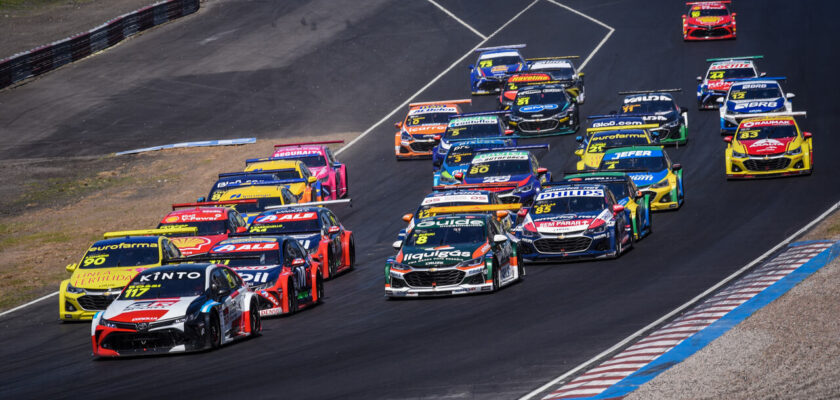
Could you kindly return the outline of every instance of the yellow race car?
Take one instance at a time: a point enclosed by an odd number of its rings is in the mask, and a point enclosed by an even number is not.
[[[811,174],[813,166],[812,136],[810,132],[801,132],[793,116],[806,114],[803,112],[792,112],[757,118],[752,118],[741,121],[734,136],[726,136],[725,165],[727,179],[768,177],[775,176]]]
[[[104,240],[97,241],[89,248],[79,263],[67,265],[66,270],[72,273],[70,278],[61,282],[59,293],[59,319],[68,321],[92,319],[96,313],[104,310],[114,300],[137,273],[146,269],[160,266],[170,259],[183,256],[177,247],[166,237],[157,235],[181,233],[197,233],[197,227],[184,228],[160,229],[114,232],[104,233]]]
[[[275,176],[277,180],[272,183],[281,183],[287,186],[291,192],[298,198],[300,203],[304,203],[323,200],[323,189],[319,180],[311,174],[308,167],[301,160],[290,160],[286,158],[260,158],[246,160],[246,167],[244,172],[249,173],[271,174]]]
[[[579,136],[577,139],[580,144],[575,153],[580,159],[575,166],[578,171],[597,169],[601,161],[606,150],[612,148],[642,145],[656,144],[658,142],[657,137],[650,130],[659,128],[659,124],[644,124],[640,125],[619,125],[590,128],[586,130],[586,137]]]
[[[246,220],[246,225],[250,225],[256,216],[267,209],[266,207],[279,206],[300,203],[299,198],[292,193],[286,185],[259,183],[253,184],[244,184],[231,188],[220,193],[218,201],[197,203],[203,206],[216,205],[222,205],[234,208]]]

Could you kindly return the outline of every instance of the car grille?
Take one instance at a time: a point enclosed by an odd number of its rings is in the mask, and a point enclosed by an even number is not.
[[[540,253],[564,253],[584,251],[584,250],[588,249],[593,239],[586,237],[573,237],[575,238],[555,239],[539,239],[533,242],[535,247]]]
[[[109,334],[102,343],[102,348],[113,350],[123,354],[132,352],[141,353],[149,350],[160,349],[168,349],[185,343],[185,338],[182,332],[176,329],[168,329],[151,332],[114,332]]]
[[[453,270],[429,271],[413,271],[405,274],[404,277],[407,284],[413,287],[423,287],[444,286],[455,285],[461,282],[465,276],[465,272],[452,269]]]
[[[702,29],[698,29],[692,32],[690,36],[697,37],[715,37],[726,36],[730,34],[729,30],[721,28],[708,29],[710,30]]]
[[[558,120],[550,119],[551,120],[535,121],[523,121],[518,123],[519,129],[523,132],[533,132],[548,131],[553,130],[557,128],[559,124]]]
[[[86,310],[104,310],[117,296],[91,295],[84,295],[79,297],[77,301],[82,308]]]
[[[512,204],[521,203],[522,201],[523,200],[519,197],[514,195],[506,195],[502,196],[499,196],[499,200],[503,203],[508,204]]]
[[[778,158],[766,159],[750,159],[743,162],[744,166],[749,170],[756,171],[760,171],[777,170],[784,169],[788,167],[790,163],[790,159],[783,157]]]
[[[417,152],[430,152],[436,146],[436,142],[434,141],[422,142],[424,141],[415,141],[410,144],[411,150]]]

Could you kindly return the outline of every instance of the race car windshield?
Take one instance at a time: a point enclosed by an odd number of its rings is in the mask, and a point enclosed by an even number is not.
[[[599,169],[607,171],[615,169],[643,170],[648,171],[660,171],[666,169],[665,162],[662,157],[636,157],[634,158],[624,158],[616,160],[604,160]]]
[[[421,246],[426,247],[449,246],[457,244],[474,244],[486,242],[485,226],[482,224],[481,225],[448,227],[436,227],[424,228],[416,227],[409,236],[406,241],[406,246]]]
[[[530,211],[532,215],[540,216],[547,215],[560,215],[564,214],[586,212],[603,210],[607,206],[604,197],[581,196],[583,197],[566,197],[542,200],[534,203]]]
[[[733,69],[719,70],[712,70],[708,71],[706,78],[708,80],[731,79],[746,78],[752,78],[756,77],[755,71],[751,68],[731,68]]]
[[[603,184],[610,190],[617,199],[621,199],[626,197],[630,197],[627,188],[627,184],[624,182],[604,182]]]
[[[674,110],[674,105],[672,101],[668,100],[656,100],[654,101],[648,101],[632,103],[626,103],[622,108],[622,114],[633,113],[647,113],[668,112]]]
[[[160,259],[159,248],[157,243],[119,243],[121,244],[97,246],[95,244],[86,254],[81,263],[79,268],[86,269],[148,265],[159,263]]]
[[[279,156],[285,159],[294,160],[298,160],[304,163],[308,167],[321,167],[326,165],[326,161],[324,156],[320,154],[310,154],[312,155],[292,156],[287,157]],[[294,176],[287,178],[282,177],[278,179],[293,179],[300,178],[300,174],[294,170]],[[285,169],[282,173],[285,175],[287,173]]]
[[[460,150],[456,150],[454,149],[449,151],[445,161],[447,165],[452,166],[461,166],[466,165],[470,163],[474,157],[475,153],[471,148]]]
[[[271,174],[260,174],[257,173],[253,174],[249,174],[233,176],[223,177],[217,180],[213,187],[209,196],[207,197],[213,200],[218,200],[224,190],[223,189],[238,185],[258,183],[276,180],[275,176]],[[213,196],[215,193],[219,193],[218,197],[214,199]]]
[[[320,232],[321,228],[318,217],[313,219],[292,221],[288,221],[264,223],[254,223],[249,226],[248,233],[282,233],[286,234],[299,233]]]
[[[697,10],[691,10],[691,18],[708,17],[713,17],[728,16],[729,14],[728,9],[701,9]]]
[[[487,58],[479,60],[479,66],[483,68],[488,67],[503,65],[511,65],[519,63],[522,61],[519,57],[513,56],[506,56],[502,57]]]
[[[168,299],[197,296],[203,294],[205,290],[205,285],[204,272],[194,271],[178,271],[166,270],[168,271],[145,272],[138,274],[119,296],[118,300],[137,300],[160,299]]]
[[[789,138],[797,136],[797,131],[793,125],[786,125],[784,126],[772,126],[739,130],[737,135],[739,140],[775,139],[784,138]]]
[[[731,100],[743,100],[766,99],[782,98],[781,90],[776,86],[771,87],[763,88],[754,88],[747,90],[732,90],[729,96]]]
[[[267,206],[283,205],[283,197],[266,197],[257,199],[257,203],[242,203],[233,205],[233,208],[242,214],[247,213],[256,213],[264,211]]]
[[[607,146],[614,147],[626,147],[628,146],[650,144],[647,138],[644,134],[630,134],[608,133],[592,137],[587,153],[602,153],[605,151]]]
[[[426,213],[422,212],[431,209],[429,208],[438,207],[461,206],[488,204],[490,203],[482,202],[456,201],[450,202],[442,202],[434,204],[422,205],[418,210],[416,214],[419,218],[426,218],[437,214]]]
[[[242,267],[264,265],[280,265],[280,258],[279,251],[274,250],[272,251],[239,252],[238,255],[245,255],[250,257],[236,258],[225,258],[221,257],[217,259],[211,259],[210,262],[213,263],[225,265],[232,267]],[[211,253],[210,257],[216,256],[220,254]]]
[[[496,176],[507,176],[527,174],[531,173],[531,165],[528,159],[522,160],[507,160],[493,161],[475,164],[471,166],[466,175],[467,177],[478,178]]]
[[[562,108],[567,102],[567,98],[564,90],[560,89],[550,89],[539,92],[531,93],[529,90],[528,94],[521,93],[517,95],[515,102],[516,106],[522,106],[544,104],[557,104]]]
[[[574,71],[572,68],[564,67],[551,67],[551,71],[545,71],[555,80],[570,80],[574,79]],[[537,68],[536,70],[541,70],[541,68]]]
[[[455,140],[476,138],[493,137],[500,136],[501,134],[498,123],[479,123],[481,124],[476,124],[457,126],[453,127],[451,126],[447,128],[443,136],[443,139],[457,139]]]
[[[450,118],[449,117],[455,113],[446,113],[440,112],[438,113],[428,113],[413,115],[409,116],[406,120],[406,126],[411,127],[420,125],[431,124],[448,124]]]
[[[198,229],[197,233],[189,233],[167,234],[165,235],[169,237],[185,237],[194,236],[217,235],[227,233],[227,229],[226,220],[220,220],[216,221],[199,221],[189,222],[167,223],[162,223],[158,225],[157,229],[169,229],[194,227]]]

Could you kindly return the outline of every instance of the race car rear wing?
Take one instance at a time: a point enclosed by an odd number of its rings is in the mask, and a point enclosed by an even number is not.
[[[607,131],[630,130],[634,130],[643,129],[652,130],[657,129],[661,126],[658,124],[645,124],[641,125],[620,125],[605,127],[591,128],[587,128],[586,131],[588,133],[593,133]]]
[[[181,228],[159,229],[134,230],[107,232],[103,234],[104,239],[133,236],[164,236],[174,234],[197,234],[198,228],[196,227],[185,227]]]
[[[409,103],[408,107],[423,106],[435,105],[450,104],[471,104],[473,100],[469,99],[459,99],[455,100],[451,100],[431,101],[425,102]]]
[[[514,189],[517,185],[517,183],[512,183],[508,182],[506,183],[491,183],[469,184],[443,185],[433,186],[434,191],[461,190],[479,189],[496,188],[506,189],[507,188]]]
[[[727,114],[727,117],[731,117],[737,120],[742,119],[740,120],[758,118],[771,117],[782,117],[787,116],[794,117],[798,116],[807,117],[807,111],[795,111],[791,112],[783,111],[781,112],[760,113],[748,114]]]
[[[758,81],[767,80],[782,81],[786,81],[788,77],[779,76],[777,77],[767,77],[745,78],[736,78],[724,79],[725,82],[739,82]]]
[[[757,55],[755,56],[748,56],[734,57],[712,58],[706,59],[706,62],[711,62],[730,61],[745,60],[758,59],[762,59],[765,57],[762,55]]]
[[[478,112],[458,114],[450,115],[449,117],[450,121],[452,119],[469,117],[482,116],[501,115],[505,115],[511,113],[508,111],[484,111],[482,112]]]
[[[663,93],[678,92],[682,92],[682,88],[672,88],[670,89],[645,90],[618,91],[617,94],[622,95],[643,94],[654,93]]]
[[[730,4],[732,0],[720,0],[718,1],[708,1],[690,2],[686,2],[686,5],[704,5],[725,4]]]
[[[282,180],[276,180],[260,181],[252,182],[232,183],[222,188],[226,191],[232,188],[248,187],[255,186],[269,186],[284,185],[288,185],[296,183],[306,183],[309,181],[305,179],[284,179]]]
[[[217,260],[234,260],[249,259],[260,260],[263,256],[259,254],[217,254],[211,255],[205,253],[196,255],[173,258],[164,261],[163,264],[195,263],[211,263]],[[243,236],[242,233],[236,236]]]
[[[494,148],[483,150],[476,150],[476,152],[492,152],[501,151],[520,150],[543,149],[550,150],[550,144],[537,144],[535,145],[511,146]]]
[[[172,204],[172,210],[175,210],[179,208],[197,207],[206,206],[219,206],[241,204],[257,203],[259,201],[256,199],[243,199],[241,200],[236,200],[214,201],[197,202],[185,203],[178,203]]]
[[[272,174],[282,172],[286,172],[293,171],[297,172],[297,170],[291,169],[276,169],[272,170],[247,171],[234,172],[222,173],[218,174],[218,178],[240,176],[254,175],[263,174]]]
[[[480,52],[496,50],[515,49],[524,48],[528,45],[524,44],[514,44],[516,45],[512,45],[498,46],[490,47],[478,48],[473,51],[475,52]]]
[[[299,207],[320,206],[338,204],[347,204],[352,208],[352,199],[339,199],[337,200],[331,200],[321,201],[302,203],[296,203],[292,204],[280,205],[266,206],[264,210],[269,210],[287,208]]]
[[[246,165],[253,163],[259,162],[276,161],[289,161],[289,158],[285,157],[266,157],[262,158],[246,159],[245,162]]]
[[[297,143],[281,144],[275,144],[273,148],[288,147],[296,147],[309,145],[332,144],[337,144],[344,143],[344,140],[332,140],[328,141],[324,141],[304,142]]]
[[[538,61],[551,60],[572,59],[578,59],[581,57],[577,55],[572,55],[574,56],[560,56],[548,57],[530,58],[526,58],[526,61]]]

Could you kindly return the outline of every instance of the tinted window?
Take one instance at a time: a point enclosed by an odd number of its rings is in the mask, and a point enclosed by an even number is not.
[[[155,269],[143,271],[134,278],[118,297],[122,300],[167,299],[196,296],[201,295],[205,290],[205,274],[196,270],[177,270],[167,269]]]
[[[198,236],[223,234],[227,232],[228,229],[227,220],[219,220],[217,221],[205,221],[189,222],[163,223],[158,225],[158,229],[177,228],[183,228],[194,227],[198,229],[197,233],[189,233],[167,234],[170,237],[179,237]]]
[[[95,245],[90,248],[83,259],[79,267],[83,269],[136,266],[155,264],[159,263],[160,259],[160,250],[157,243],[124,243]]]

